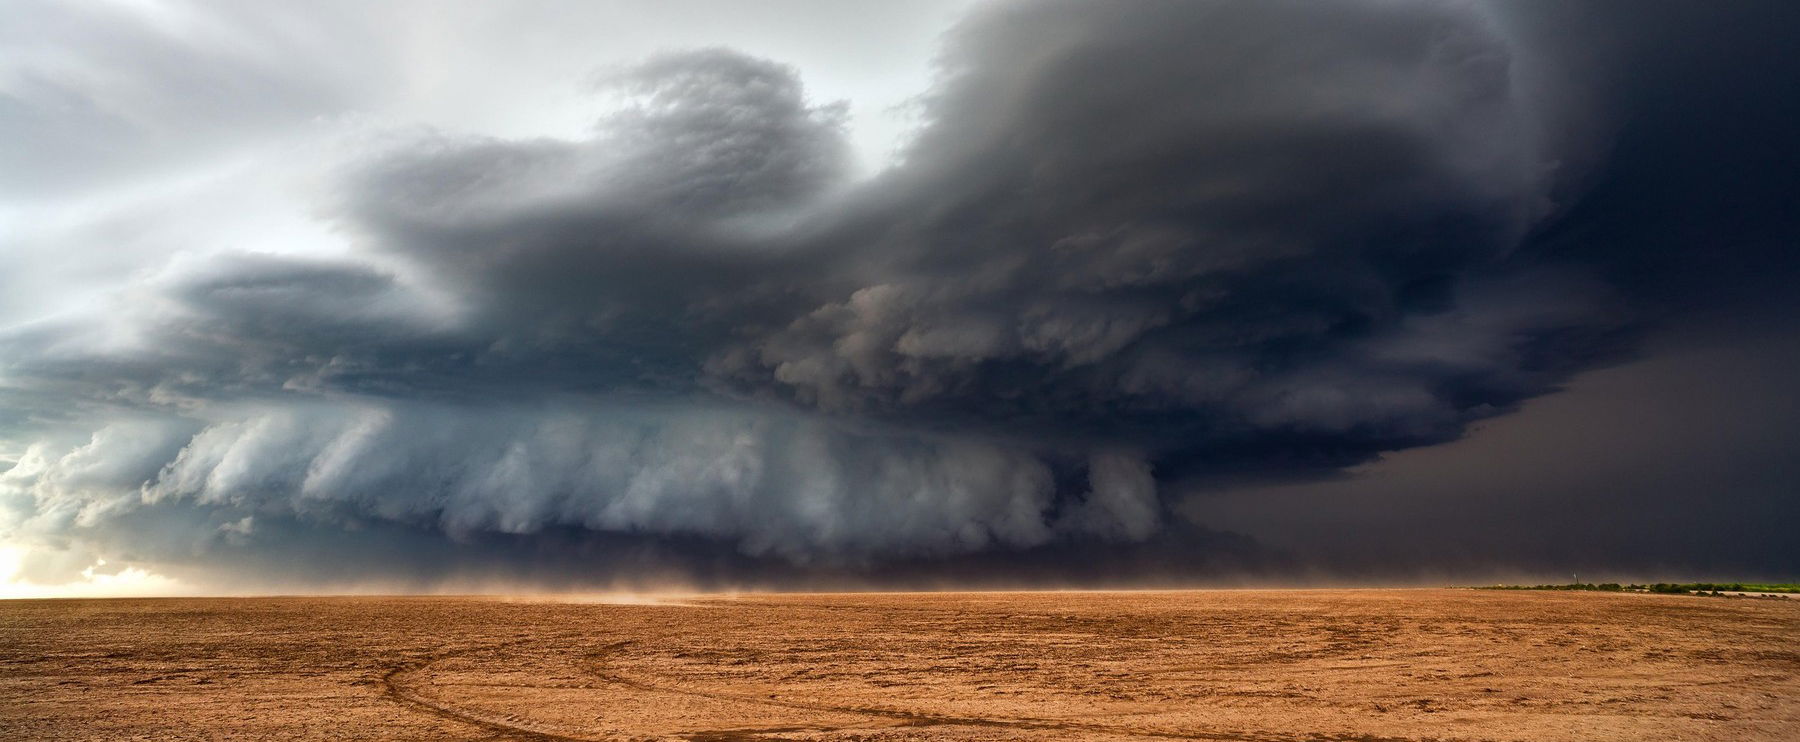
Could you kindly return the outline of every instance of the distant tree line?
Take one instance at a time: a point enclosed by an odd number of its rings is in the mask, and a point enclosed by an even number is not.
[[[1579,591],[1636,592],[1675,594],[1695,593],[1716,594],[1728,592],[1773,593],[1800,593],[1800,584],[1784,583],[1671,583],[1625,584],[1609,583],[1575,583],[1555,585],[1499,585],[1487,586],[1483,589],[1516,590],[1554,590]]]

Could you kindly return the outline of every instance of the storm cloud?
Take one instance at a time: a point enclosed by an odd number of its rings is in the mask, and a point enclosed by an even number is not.
[[[0,349],[0,523],[7,540],[31,547],[217,575],[225,554],[303,579],[337,579],[346,543],[386,539],[446,558],[436,568],[372,559],[357,568],[378,579],[530,561],[559,582],[737,562],[718,579],[955,573],[956,566],[1037,575],[1108,553],[1128,572],[1152,557],[1174,573],[1220,556],[1279,570],[1291,557],[1193,523],[1183,499],[1332,479],[1394,451],[1450,442],[1591,370],[1640,357],[1644,338],[1683,311],[1727,306],[1712,295],[1735,274],[1687,269],[1717,256],[1791,253],[1793,217],[1707,219],[1633,210],[1627,201],[1674,207],[1693,186],[1671,181],[1621,186],[1651,148],[1695,127],[1647,96],[1708,96],[1728,76],[1793,20],[1725,9],[1695,26],[1700,64],[1639,67],[1686,11],[1607,4],[1052,2],[979,6],[944,35],[933,86],[915,99],[917,130],[885,169],[858,170],[849,103],[815,99],[797,67],[720,46],[662,52],[628,65],[600,66],[581,84],[611,107],[584,136],[527,138],[358,123],[325,161],[279,160],[317,185],[303,210],[342,250],[261,249],[254,238],[214,251],[162,244],[68,311],[11,310]],[[40,127],[60,106],[27,60],[0,125],[38,143],[12,159],[65,180],[108,177],[105,167],[34,163],[76,130]],[[242,119],[206,119],[235,135],[255,137],[264,118],[354,105],[369,90],[323,84],[325,92],[229,100]],[[1726,186],[1754,202],[1786,188],[1775,165]],[[1667,160],[1680,168],[1745,145],[1688,141]],[[259,68],[194,60],[197,42],[168,51],[173,70]],[[41,580],[86,564],[85,557],[32,562]],[[1779,112],[1738,97],[1752,131]],[[140,84],[235,89],[176,76]]]

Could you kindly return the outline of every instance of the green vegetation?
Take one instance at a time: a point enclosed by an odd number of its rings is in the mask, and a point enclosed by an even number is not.
[[[1729,592],[1772,593],[1787,593],[1800,594],[1800,584],[1786,583],[1662,583],[1640,584],[1600,583],[1572,583],[1557,585],[1503,585],[1484,586],[1478,589],[1513,590],[1547,590],[1662,593],[1671,594],[1703,594],[1716,595]]]

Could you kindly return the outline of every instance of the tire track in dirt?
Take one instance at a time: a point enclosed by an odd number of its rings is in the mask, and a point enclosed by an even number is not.
[[[500,644],[476,647],[429,656],[412,662],[403,662],[388,669],[381,677],[383,697],[404,707],[430,715],[473,726],[502,737],[528,740],[530,742],[604,742],[593,738],[571,736],[538,730],[508,720],[475,713],[433,700],[420,693],[407,689],[401,681],[402,676],[420,672],[441,661],[487,651],[503,650],[527,642],[509,642]]]
[[[477,713],[440,700],[435,700],[408,688],[401,680],[402,676],[425,671],[438,662],[469,655],[502,650],[532,642],[517,641],[447,652],[392,666],[381,677],[384,698],[404,707],[430,715],[476,727],[500,738],[527,740],[531,742],[607,742],[617,736],[584,737],[535,729],[506,717]],[[757,735],[787,732],[810,731],[832,732],[844,727],[790,726],[754,727],[713,732],[699,732],[688,735],[690,739],[720,741],[740,739],[756,739]],[[631,642],[622,642],[614,646],[621,647]]]
[[[610,671],[606,667],[607,659],[635,642],[622,640],[591,653],[585,671],[603,681],[646,692],[677,694],[720,701],[743,703],[811,712],[863,715],[900,721],[895,727],[963,726],[1071,733],[1082,733],[1224,742],[1434,742],[1429,739],[1392,737],[1360,734],[1332,735],[1307,734],[1303,735],[1257,734],[1238,731],[1177,731],[1048,719],[958,716],[880,707],[806,703],[657,684]],[[732,729],[688,734],[687,738],[695,742],[725,742],[729,740],[755,740],[758,735],[792,729]],[[819,731],[840,731],[853,727],[837,727]]]
[[[580,669],[601,681],[647,693],[672,694],[725,702],[820,713],[847,714],[895,721],[891,728],[959,726],[1075,734],[1096,734],[1221,742],[1432,742],[1427,739],[1352,734],[1334,735],[1297,735],[1254,733],[1231,730],[1181,731],[1040,718],[961,716],[882,707],[807,703],[660,684],[608,670],[608,660],[636,642],[628,640],[605,645],[588,653],[588,662]],[[496,715],[469,710],[409,688],[403,679],[428,670],[435,664],[458,657],[503,650],[531,642],[517,641],[451,651],[393,665],[381,677],[383,697],[401,706],[436,717],[472,726],[499,737],[537,742],[604,742],[614,736],[588,737],[542,730],[517,721],[516,717]],[[847,731],[861,727],[849,725],[788,725],[733,728],[691,732],[679,735],[693,742],[745,742],[766,738],[762,735],[804,731],[823,732]]]

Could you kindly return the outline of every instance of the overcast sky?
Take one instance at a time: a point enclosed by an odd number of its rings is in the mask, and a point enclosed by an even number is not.
[[[1473,581],[1503,578],[1799,578],[1800,272],[1799,11],[1784,3],[1542,2],[719,2],[315,3],[0,0],[0,577],[8,594],[644,587]]]

